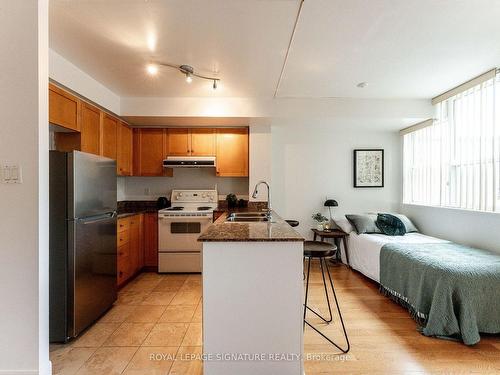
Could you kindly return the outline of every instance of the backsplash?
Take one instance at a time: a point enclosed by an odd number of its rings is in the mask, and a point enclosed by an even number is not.
[[[249,181],[247,177],[217,177],[213,169],[209,168],[190,169],[187,168],[183,169],[174,169],[174,177],[118,177],[117,188],[118,201],[129,200],[155,200],[161,196],[169,197],[172,189],[213,189],[217,186],[218,194],[224,196],[230,193],[233,193],[240,197],[248,197],[249,191]]]
[[[117,201],[117,210],[118,214],[126,213],[130,212],[151,211],[157,211],[157,201],[148,201],[142,200],[140,201]]]

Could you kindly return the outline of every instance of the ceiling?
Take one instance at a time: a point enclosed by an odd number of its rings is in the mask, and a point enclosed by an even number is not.
[[[306,0],[302,7],[286,64],[285,57],[300,6],[300,0],[116,0],[84,1],[50,0],[50,47],[120,96],[125,97],[240,97],[271,98],[275,93],[283,66],[283,74],[276,97],[318,98],[325,97],[376,98],[431,98],[500,64],[500,0],[375,0]],[[211,89],[211,82],[197,79],[188,85],[181,74],[173,69],[161,68],[158,76],[152,77],[145,73],[145,65],[152,60],[178,64],[190,64],[201,74],[215,74],[222,79],[217,91]],[[361,82],[368,82],[365,88],[355,86]]]

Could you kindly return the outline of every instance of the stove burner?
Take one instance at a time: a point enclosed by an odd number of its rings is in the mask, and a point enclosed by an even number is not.
[[[197,210],[200,211],[206,211],[211,209],[211,207],[207,206],[200,206],[202,207],[198,207]]]
[[[175,211],[180,211],[184,209],[184,207],[178,206],[174,207],[171,207],[166,210]]]

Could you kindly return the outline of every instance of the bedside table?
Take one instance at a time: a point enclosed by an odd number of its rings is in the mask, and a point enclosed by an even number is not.
[[[314,236],[314,242],[319,235],[321,241],[324,241],[325,238],[332,238],[336,245],[338,250],[337,254],[341,253],[340,242],[342,241],[344,246],[347,265],[348,268],[350,268],[348,250],[347,242],[347,238],[348,234],[339,229],[334,229],[330,231],[321,231],[317,229],[312,229]],[[338,255],[337,258],[340,256]]]

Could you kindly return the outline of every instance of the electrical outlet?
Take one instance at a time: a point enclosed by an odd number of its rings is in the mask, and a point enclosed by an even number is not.
[[[146,195],[150,195],[150,188],[148,187],[144,189],[144,194]]]
[[[0,175],[1,173],[1,182],[7,184],[18,184],[22,183],[22,171],[20,166],[15,164],[5,164],[1,166]]]

